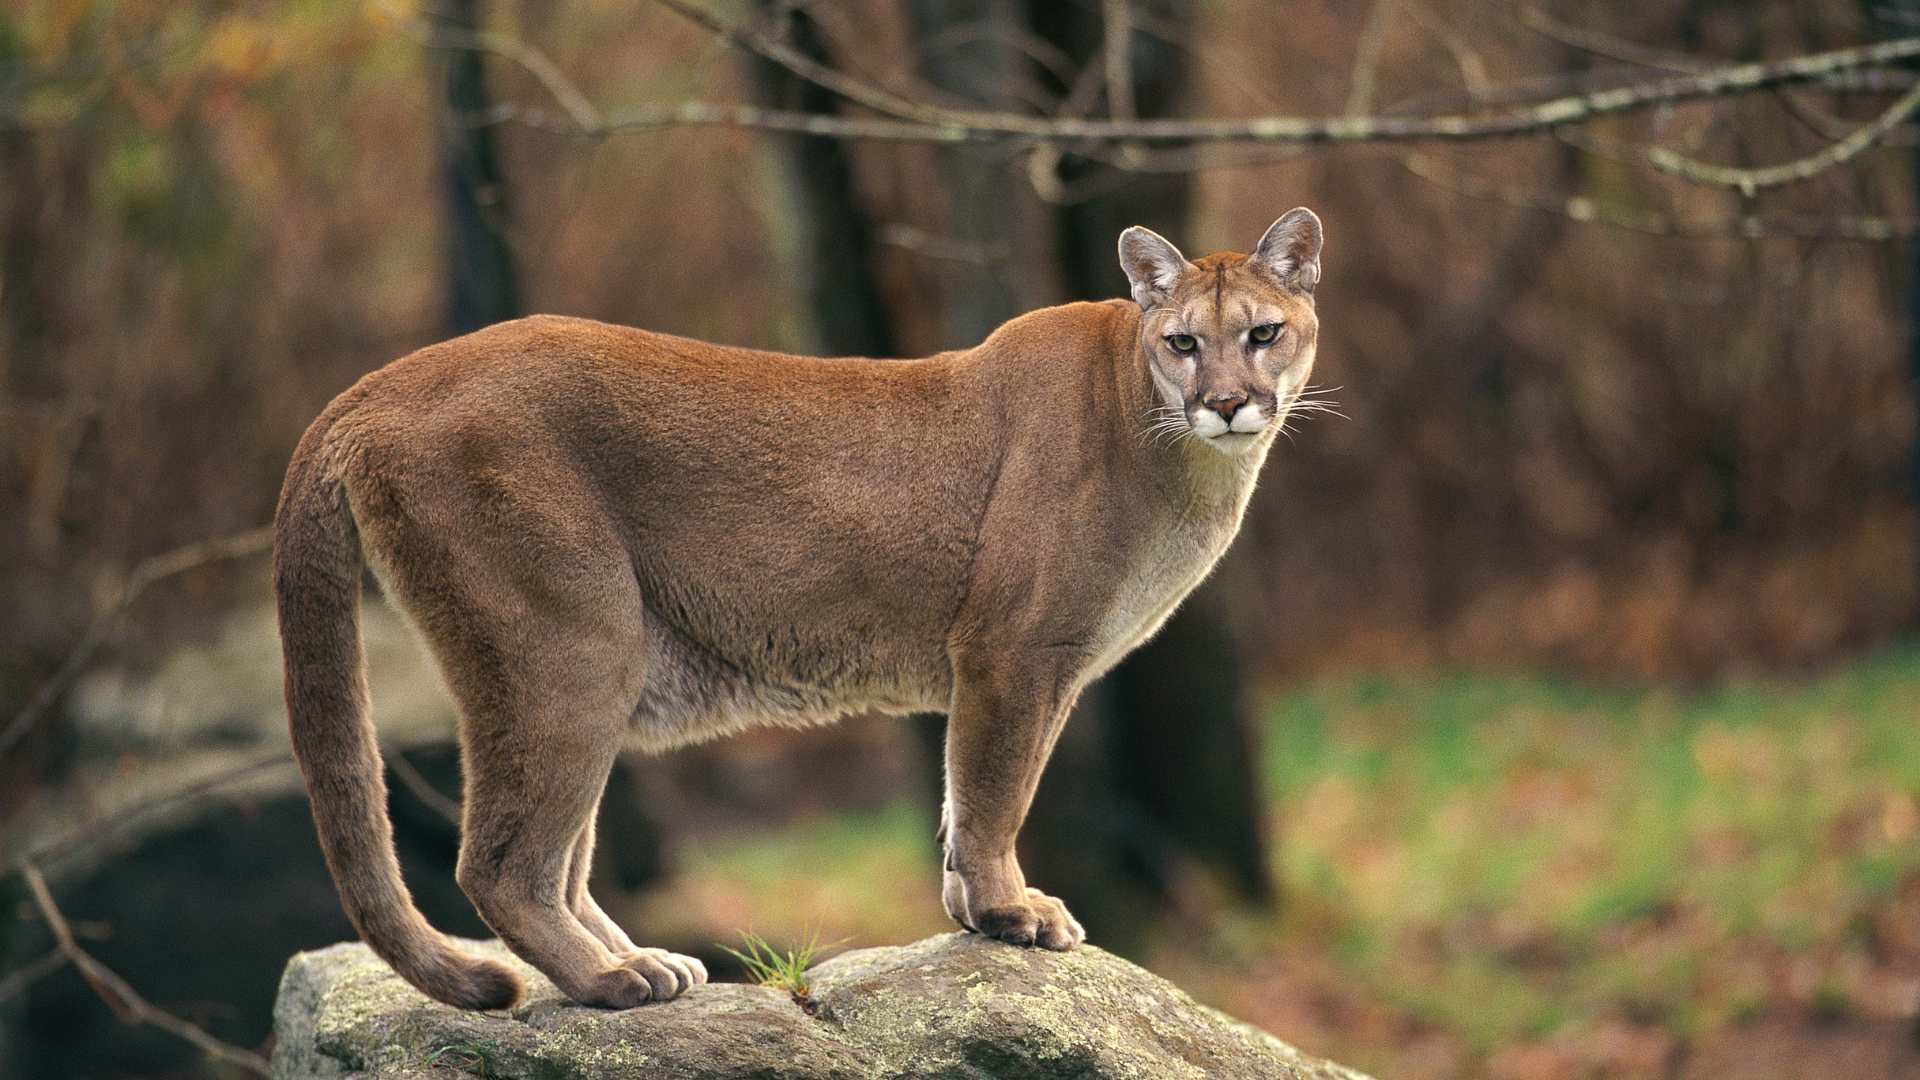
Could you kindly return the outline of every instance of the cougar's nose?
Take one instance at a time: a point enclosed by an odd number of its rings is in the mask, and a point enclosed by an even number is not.
[[[1237,409],[1248,401],[1247,395],[1236,391],[1221,394],[1211,395],[1205,401],[1205,406],[1216,412],[1224,419],[1231,422]]]

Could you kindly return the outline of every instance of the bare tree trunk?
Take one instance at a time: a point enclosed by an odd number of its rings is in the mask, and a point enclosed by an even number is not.
[[[799,272],[791,284],[805,293],[820,347],[835,354],[887,355],[893,347],[971,347],[1008,318],[1047,303],[1126,295],[1115,252],[1118,233],[1141,223],[1177,238],[1185,223],[1188,181],[1178,176],[1142,178],[1087,159],[1033,159],[1028,149],[990,143],[933,148],[865,147],[794,137],[771,181],[797,188],[776,200],[809,220],[773,223]],[[1191,886],[1209,876],[1245,897],[1264,899],[1270,891],[1251,733],[1240,706],[1238,650],[1221,604],[1203,589],[1161,635],[1088,693],[1057,749],[1022,839],[1023,861],[1035,885],[1062,896],[1103,946],[1136,951],[1159,916],[1177,899],[1209,893]],[[1189,77],[1180,51],[1136,31],[1126,65],[1102,62],[1108,25],[1097,10],[1019,0],[906,0],[910,25],[878,25],[902,14],[878,1],[863,15],[865,35],[916,44],[922,61],[910,75],[951,99],[986,108],[1029,111],[1041,102],[1099,104],[1065,69],[1036,70],[1033,54],[1056,54],[1108,89],[1114,72],[1127,74],[1122,109],[1147,117],[1174,114]],[[877,50],[833,38],[802,9],[770,1],[762,25],[818,60],[845,65]],[[764,103],[830,111],[837,102],[772,65],[756,65],[756,88]],[[938,213],[899,190],[906,175],[944,191]],[[929,762],[939,762],[944,718],[918,720]],[[1042,202],[1031,178],[1041,169],[1055,169],[1064,202]],[[1178,25],[1186,10],[1169,2],[1152,10],[1156,27]],[[939,313],[929,342],[925,308]],[[915,273],[899,272],[902,255],[914,261]],[[879,279],[888,264],[895,272],[891,287]]]
[[[449,336],[463,334],[520,315],[517,278],[506,233],[507,211],[506,187],[495,144],[496,126],[484,120],[492,103],[484,82],[484,53],[478,49],[454,48],[441,50],[446,109],[442,131],[443,188],[448,216],[448,304],[445,327]],[[479,30],[483,16],[479,0],[442,0],[437,19],[445,25],[462,30]]]
[[[1062,757],[1044,779],[1025,837],[1041,887],[1056,887],[1105,945],[1127,951],[1138,946],[1159,913],[1211,894],[1202,879],[1212,877],[1243,898],[1264,901],[1271,892],[1253,733],[1242,700],[1239,649],[1215,578],[1189,599],[1159,635],[1124,660],[1082,704],[1072,722],[1080,734],[1063,740]],[[1067,156],[1054,167],[1064,203],[1055,210],[1057,256],[1067,298],[1095,300],[1128,294],[1116,253],[1116,237],[1127,226],[1141,224],[1175,238],[1185,232],[1191,184],[1186,174],[1128,174],[1105,164]],[[1153,118],[1179,115],[1191,76],[1187,54],[1162,38],[1126,26],[1118,36],[1111,19],[1147,15],[1160,30],[1182,30],[1193,14],[1185,0],[1136,3],[1137,12],[1110,1],[1103,20],[1093,6],[1032,4],[1034,31],[1072,60],[1084,77],[1102,78],[1109,113]],[[1106,46],[1124,40],[1127,53],[1116,63]],[[1058,89],[1069,100],[1088,95],[1064,84]]]
[[[1200,881],[1212,877],[1247,899],[1267,900],[1271,892],[1253,734],[1240,699],[1239,650],[1223,607],[1209,585],[1193,597],[1163,632],[1087,693],[1057,748],[1022,836],[1023,862],[1036,886],[1061,895],[1101,945],[1136,952],[1160,914],[1187,898],[1210,894]],[[972,345],[1005,319],[1043,303],[1124,296],[1128,291],[1116,257],[1117,235],[1137,223],[1178,238],[1184,230],[1190,184],[1185,176],[1142,176],[1086,159],[1010,157],[1007,148],[966,146],[945,151],[953,248],[979,254],[978,262],[948,260],[946,318],[950,346]],[[1184,51],[1135,29],[1116,36],[1108,19],[1133,13],[1094,5],[1016,4],[1009,0],[919,0],[911,5],[925,56],[924,75],[938,88],[981,107],[1023,110],[1047,100],[1068,111],[1088,112],[1104,96],[1108,112],[1148,117],[1177,115],[1190,76]],[[1183,0],[1139,6],[1157,28],[1177,30],[1191,14]],[[1059,204],[1048,205],[1036,197],[1033,176],[1051,169]],[[1068,61],[1065,70],[1037,70],[1030,56],[1054,53]],[[1128,44],[1123,63],[1112,63],[1105,49],[1110,37]],[[1099,81],[1105,92],[1089,93],[1088,79]]]
[[[858,203],[847,147],[841,140],[772,133],[764,140],[783,161],[776,181],[792,188],[784,202],[800,220],[780,224],[793,232],[791,262],[798,270],[794,284],[805,294],[816,349],[828,355],[886,357],[897,355],[896,336],[877,283],[873,257],[874,227]],[[833,112],[836,96],[762,57],[751,61],[756,97],[770,107],[817,113]],[[762,9],[781,18],[776,31],[785,42],[815,60],[829,63],[817,26],[804,9],[769,3]]]

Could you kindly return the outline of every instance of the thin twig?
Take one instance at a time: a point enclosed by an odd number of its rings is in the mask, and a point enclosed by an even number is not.
[[[1757,169],[1727,168],[1700,163],[1659,146],[1648,151],[1647,159],[1656,169],[1700,184],[1738,190],[1750,198],[1758,189],[1802,181],[1843,164],[1881,141],[1898,125],[1920,108],[1920,85],[1916,85],[1872,123],[1858,130],[1820,153],[1781,165]]]
[[[432,23],[389,10],[389,15],[394,18],[421,44],[433,48],[457,48],[496,53],[517,63],[534,76],[569,116],[577,128],[589,134],[601,133],[605,127],[598,111],[545,54],[531,45],[502,34],[444,23]]]
[[[449,797],[429,782],[396,747],[383,748],[383,757],[387,765],[410,792],[430,809],[456,826],[462,826],[463,809],[460,802]]]
[[[16,970],[0,981],[0,1004],[16,996],[41,979],[64,966],[68,961],[65,953],[57,947],[35,961]]]
[[[1357,43],[1354,62],[1349,79],[1349,93],[1344,112],[1346,117],[1360,117],[1371,113],[1375,106],[1375,90],[1378,66],[1397,0],[1375,0]]]
[[[7,869],[7,873],[24,872],[25,862],[49,863],[101,843],[120,829],[149,814],[198,797],[214,789],[245,778],[254,773],[290,764],[293,759],[290,751],[280,750],[238,765],[177,789],[161,792],[119,809],[106,818],[88,823],[59,839],[45,844],[24,856]]]
[[[1647,47],[1595,31],[1559,21],[1528,3],[1519,9],[1518,18],[1521,24],[1547,37],[1594,55],[1638,65],[1689,74],[1697,74],[1707,69],[1708,65],[1694,58]]]
[[[151,1024],[194,1044],[210,1055],[233,1062],[262,1076],[270,1075],[269,1063],[256,1053],[219,1040],[202,1029],[150,1004],[119,976],[79,947],[67,922],[54,902],[43,876],[33,863],[27,862],[22,870],[36,905],[55,937],[60,952],[78,968],[89,983],[122,1021],[130,1025]]]
[[[951,126],[959,118],[984,114],[948,109],[909,100],[883,88],[846,75],[816,61],[785,43],[772,38],[750,27],[731,27],[705,8],[678,0],[657,0],[664,6],[721,38],[730,41],[771,60],[804,79],[883,114],[933,126]]]
[[[142,592],[157,581],[207,563],[256,553],[270,548],[274,537],[271,525],[224,537],[189,544],[138,563],[128,576],[115,602],[98,615],[70,652],[60,667],[0,735],[0,756],[5,754],[26,734],[85,667],[122,614]]]
[[[1109,115],[1113,120],[1126,121],[1137,118],[1131,62],[1132,17],[1131,0],[1103,0],[1105,70]]]
[[[1876,217],[1845,217],[1829,219],[1784,220],[1745,216],[1702,225],[1688,225],[1657,211],[1612,206],[1581,196],[1563,197],[1499,187],[1474,178],[1442,172],[1425,154],[1409,153],[1395,158],[1407,171],[1435,186],[1460,196],[1516,208],[1557,214],[1578,222],[1596,224],[1647,235],[1680,237],[1689,239],[1756,238],[1775,235],[1814,239],[1880,242],[1911,238],[1920,234],[1914,226]]]
[[[1487,77],[1484,63],[1468,41],[1423,3],[1413,0],[1404,0],[1409,14],[1434,36],[1453,57],[1461,77],[1463,88],[1472,101],[1481,102],[1488,100],[1492,84]]]

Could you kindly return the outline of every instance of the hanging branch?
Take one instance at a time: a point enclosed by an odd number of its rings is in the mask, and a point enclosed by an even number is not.
[[[23,710],[0,733],[0,755],[4,755],[30,730],[85,667],[123,613],[143,591],[159,580],[211,562],[234,558],[267,550],[273,543],[273,527],[265,526],[229,536],[189,544],[138,563],[130,572],[115,601],[100,613],[73,647],[62,664]]]
[[[914,100],[828,67],[751,28],[729,26],[707,10],[684,0],[657,1],[722,39],[749,50],[884,118],[870,119],[694,102],[598,112],[547,58],[532,46],[493,33],[452,33],[391,11],[422,43],[487,50],[520,64],[552,94],[567,116],[561,125],[538,108],[510,106],[473,121],[517,120],[597,138],[624,129],[676,126],[730,126],[797,132],[833,137],[942,142],[1017,139],[1069,143],[1317,143],[1479,139],[1540,133],[1598,117],[1663,104],[1809,82],[1920,57],[1920,35],[1776,61],[1719,67],[1693,74],[1564,95],[1526,105],[1470,113],[1409,117],[1368,115],[1329,117],[1268,116],[1221,120],[1145,120],[1044,117],[948,108]]]
[[[1802,181],[1845,163],[1885,139],[1890,132],[1920,108],[1920,85],[1916,85],[1871,124],[1854,132],[1820,153],[1782,165],[1756,169],[1742,169],[1713,166],[1694,161],[1664,148],[1654,148],[1647,153],[1648,162],[1661,171],[1704,185],[1736,189],[1751,198],[1758,189]]]
[[[119,976],[79,947],[66,920],[54,902],[43,876],[33,863],[26,862],[22,871],[36,906],[56,938],[59,954],[77,967],[83,976],[122,1022],[130,1025],[151,1024],[192,1043],[211,1056],[232,1062],[262,1076],[270,1076],[270,1064],[258,1054],[215,1038],[202,1029],[150,1004]],[[29,967],[39,967],[43,960]]]
[[[1775,61],[1731,66],[1689,75],[1566,96],[1489,115],[1460,114],[1426,117],[1341,116],[1336,118],[1260,117],[1240,120],[1144,121],[1054,119],[948,109],[914,102],[829,69],[754,31],[727,27],[708,12],[679,0],[658,1],[718,34],[850,100],[890,116],[940,129],[926,136],[941,141],[1016,135],[1055,140],[1236,141],[1317,143],[1419,139],[1471,139],[1538,133],[1566,124],[1663,103],[1741,93],[1772,86],[1815,80],[1831,74],[1920,56],[1920,36]]]
[[[1774,234],[1812,239],[1882,242],[1915,237],[1916,229],[1879,217],[1845,217],[1822,219],[1777,219],[1748,215],[1705,224],[1690,224],[1658,211],[1613,206],[1582,196],[1549,195],[1489,184],[1471,177],[1447,173],[1422,153],[1407,153],[1394,159],[1410,173],[1430,184],[1460,196],[1514,208],[1556,214],[1579,222],[1594,223],[1647,235],[1696,239],[1757,238]]]

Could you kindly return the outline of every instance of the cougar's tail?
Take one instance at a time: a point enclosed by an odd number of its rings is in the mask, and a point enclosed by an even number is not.
[[[317,831],[344,908],[363,940],[409,983],[439,1001],[467,1009],[504,1009],[519,1000],[522,988],[518,977],[501,962],[465,954],[426,922],[403,883],[387,812],[383,764],[369,712],[358,613],[363,566],[358,533],[340,478],[326,460],[330,411],[307,432],[291,464],[277,513],[274,580],[285,668],[285,695],[293,747],[309,792]]]

